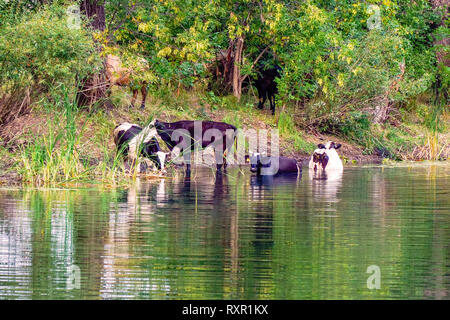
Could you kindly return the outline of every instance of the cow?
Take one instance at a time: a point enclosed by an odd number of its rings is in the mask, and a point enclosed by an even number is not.
[[[334,142],[330,141],[325,144],[318,144],[318,148],[314,152],[310,159],[309,164],[309,168],[315,171],[320,170],[324,171],[337,170],[343,170],[343,165],[341,160],[336,150],[340,148],[342,144],[337,144]]]
[[[168,122],[162,122],[158,120],[155,120],[151,122],[155,127],[159,136],[167,145],[170,151],[173,151],[176,145],[179,149],[182,145],[184,150],[189,149],[192,151],[195,149],[196,130],[202,129],[196,134],[201,134],[200,141],[197,142],[199,147],[203,149],[214,143],[218,143],[217,147],[218,147],[221,154],[216,153],[216,162],[217,170],[220,171],[223,163],[225,171],[227,166],[225,155],[226,151],[233,145],[236,140],[237,128],[233,125],[222,122],[184,120],[170,123]],[[224,140],[220,141],[215,141],[215,136],[218,135]],[[190,161],[187,161],[187,170],[190,170]]]
[[[302,168],[295,159],[281,156],[275,157],[267,156],[263,156],[259,153],[254,153],[250,156],[246,156],[246,161],[251,164],[250,171],[259,175],[272,175],[272,176],[280,174],[301,174]]]
[[[125,122],[117,126],[114,130],[114,141],[119,152],[126,156],[133,166],[135,165],[139,157],[149,158],[156,166],[157,170],[165,171],[165,167],[166,153],[162,152],[156,137],[157,133],[155,128],[148,126],[143,129],[138,125]],[[141,167],[138,163],[138,173],[142,172]]]
[[[275,80],[276,78],[280,77],[280,73],[282,69],[276,65],[275,67],[268,69],[260,71],[259,75],[256,79],[252,81],[258,92],[258,96],[259,100],[258,107],[259,109],[263,109],[265,101],[268,97],[270,103],[270,107],[273,115],[275,114],[275,96],[278,92],[277,88],[277,84]]]
[[[140,89],[142,96],[141,109],[145,109],[145,102],[147,95],[147,89],[148,83],[144,81],[140,81],[137,85],[132,79],[133,73],[140,72],[140,73],[144,72],[147,67],[147,61],[144,59],[139,59],[139,63],[138,70],[133,70],[130,68],[125,68],[122,63],[119,57],[109,54],[106,57],[106,76],[109,86],[117,85],[120,86],[129,86],[132,92],[132,96],[131,103],[130,107],[134,108],[137,98]]]

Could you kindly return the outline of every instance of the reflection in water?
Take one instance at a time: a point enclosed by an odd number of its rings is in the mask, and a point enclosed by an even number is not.
[[[166,204],[168,199],[166,191],[166,186],[164,178],[157,183],[146,183],[138,179],[134,185],[123,191],[126,202],[119,202],[116,208],[111,210],[109,216],[108,236],[104,245],[104,252],[105,260],[101,283],[101,298],[135,298],[134,291],[138,288],[141,290],[148,290],[168,291],[170,287],[163,278],[159,283],[150,284],[149,279],[145,277],[140,277],[138,272],[131,277],[126,276],[130,272],[129,267],[130,259],[133,259],[133,252],[129,252],[135,244],[130,242],[135,232],[153,232],[151,227],[147,231],[141,230],[141,224],[150,226],[155,222],[155,213],[158,208],[163,208]]]
[[[316,171],[309,169],[309,177],[311,181],[311,186],[313,197],[323,199],[332,202],[336,202],[338,199],[338,193],[342,185],[342,181],[343,173],[341,170],[336,170],[324,171],[318,170]]]
[[[32,240],[33,234],[30,221],[27,216],[27,212],[23,206],[24,202],[17,202],[10,195],[6,195],[0,198],[1,212],[5,212],[0,217],[0,293],[2,297],[12,299],[20,297],[25,298],[31,298],[31,286],[32,262],[29,258],[32,251]],[[14,286],[9,286],[8,283],[14,283]]]
[[[263,254],[273,246],[273,224],[274,204],[273,200],[278,188],[283,187],[296,187],[301,179],[301,174],[294,174],[266,175],[252,175],[250,178],[250,203],[252,204],[251,211],[255,216],[254,235],[255,239],[253,243],[258,254]]]
[[[222,299],[407,298],[449,299],[448,245],[450,238],[450,223],[448,216],[450,205],[448,185],[450,168],[447,164],[429,166],[348,168],[342,173],[327,172],[326,176],[309,171],[304,178],[294,176],[259,177],[247,175],[236,169],[220,174],[208,169],[194,170],[189,174],[180,171],[171,179],[156,181],[138,181],[127,189],[119,190],[84,189],[74,190],[0,190],[0,299],[31,298],[91,299],[102,298],[164,299],[169,298]],[[382,275],[381,290],[370,290],[366,288],[367,267],[374,264],[380,267]],[[67,286],[68,270],[73,264],[81,269],[81,288],[69,290]]]

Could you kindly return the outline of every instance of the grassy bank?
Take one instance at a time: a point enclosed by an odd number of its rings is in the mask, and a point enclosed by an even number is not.
[[[335,135],[309,127],[302,117],[302,108],[291,106],[284,106],[279,108],[276,116],[272,116],[268,108],[262,111],[255,108],[256,97],[250,92],[238,101],[232,96],[219,97],[209,92],[195,90],[176,92],[164,91],[156,92],[147,98],[147,106],[145,110],[128,108],[130,95],[122,89],[115,89],[111,97],[112,107],[106,109],[101,107],[78,110],[67,94],[58,111],[37,104],[30,113],[15,119],[1,129],[1,145],[0,150],[1,170],[0,179],[2,184],[23,183],[38,185],[69,185],[81,182],[85,183],[94,181],[106,185],[124,184],[130,182],[130,176],[125,170],[121,159],[116,154],[112,136],[112,131],[117,124],[126,121],[144,125],[155,118],[165,121],[174,121],[184,119],[223,121],[242,129],[250,128],[261,129],[278,128],[280,133],[280,154],[302,160],[306,160],[317,144],[324,140],[333,140],[343,144],[340,153],[345,163],[379,162],[391,160],[446,160],[449,154],[448,114],[444,115],[439,131],[433,132],[427,128],[419,115],[405,112],[389,123],[382,125],[373,125],[362,122],[360,126],[353,126],[347,131],[340,129],[343,133]]]

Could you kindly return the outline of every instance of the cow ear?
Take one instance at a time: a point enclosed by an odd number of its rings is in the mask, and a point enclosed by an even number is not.
[[[337,149],[339,149],[341,146],[341,144],[334,144],[334,148]]]
[[[321,144],[319,144],[317,145],[319,149],[325,149],[325,145]]]

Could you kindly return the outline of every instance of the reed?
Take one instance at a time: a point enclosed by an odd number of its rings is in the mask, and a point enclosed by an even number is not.
[[[46,134],[27,137],[28,142],[20,147],[17,165],[17,170],[21,177],[23,182],[38,186],[57,185],[73,182],[85,182],[98,181],[115,184],[126,175],[120,154],[107,147],[108,135],[103,137],[102,149],[97,161],[93,161],[85,152],[86,146],[83,145],[82,140],[90,142],[86,129],[93,119],[91,115],[87,115],[83,123],[77,126],[80,121],[80,113],[74,100],[66,92],[59,112],[48,120]]]

